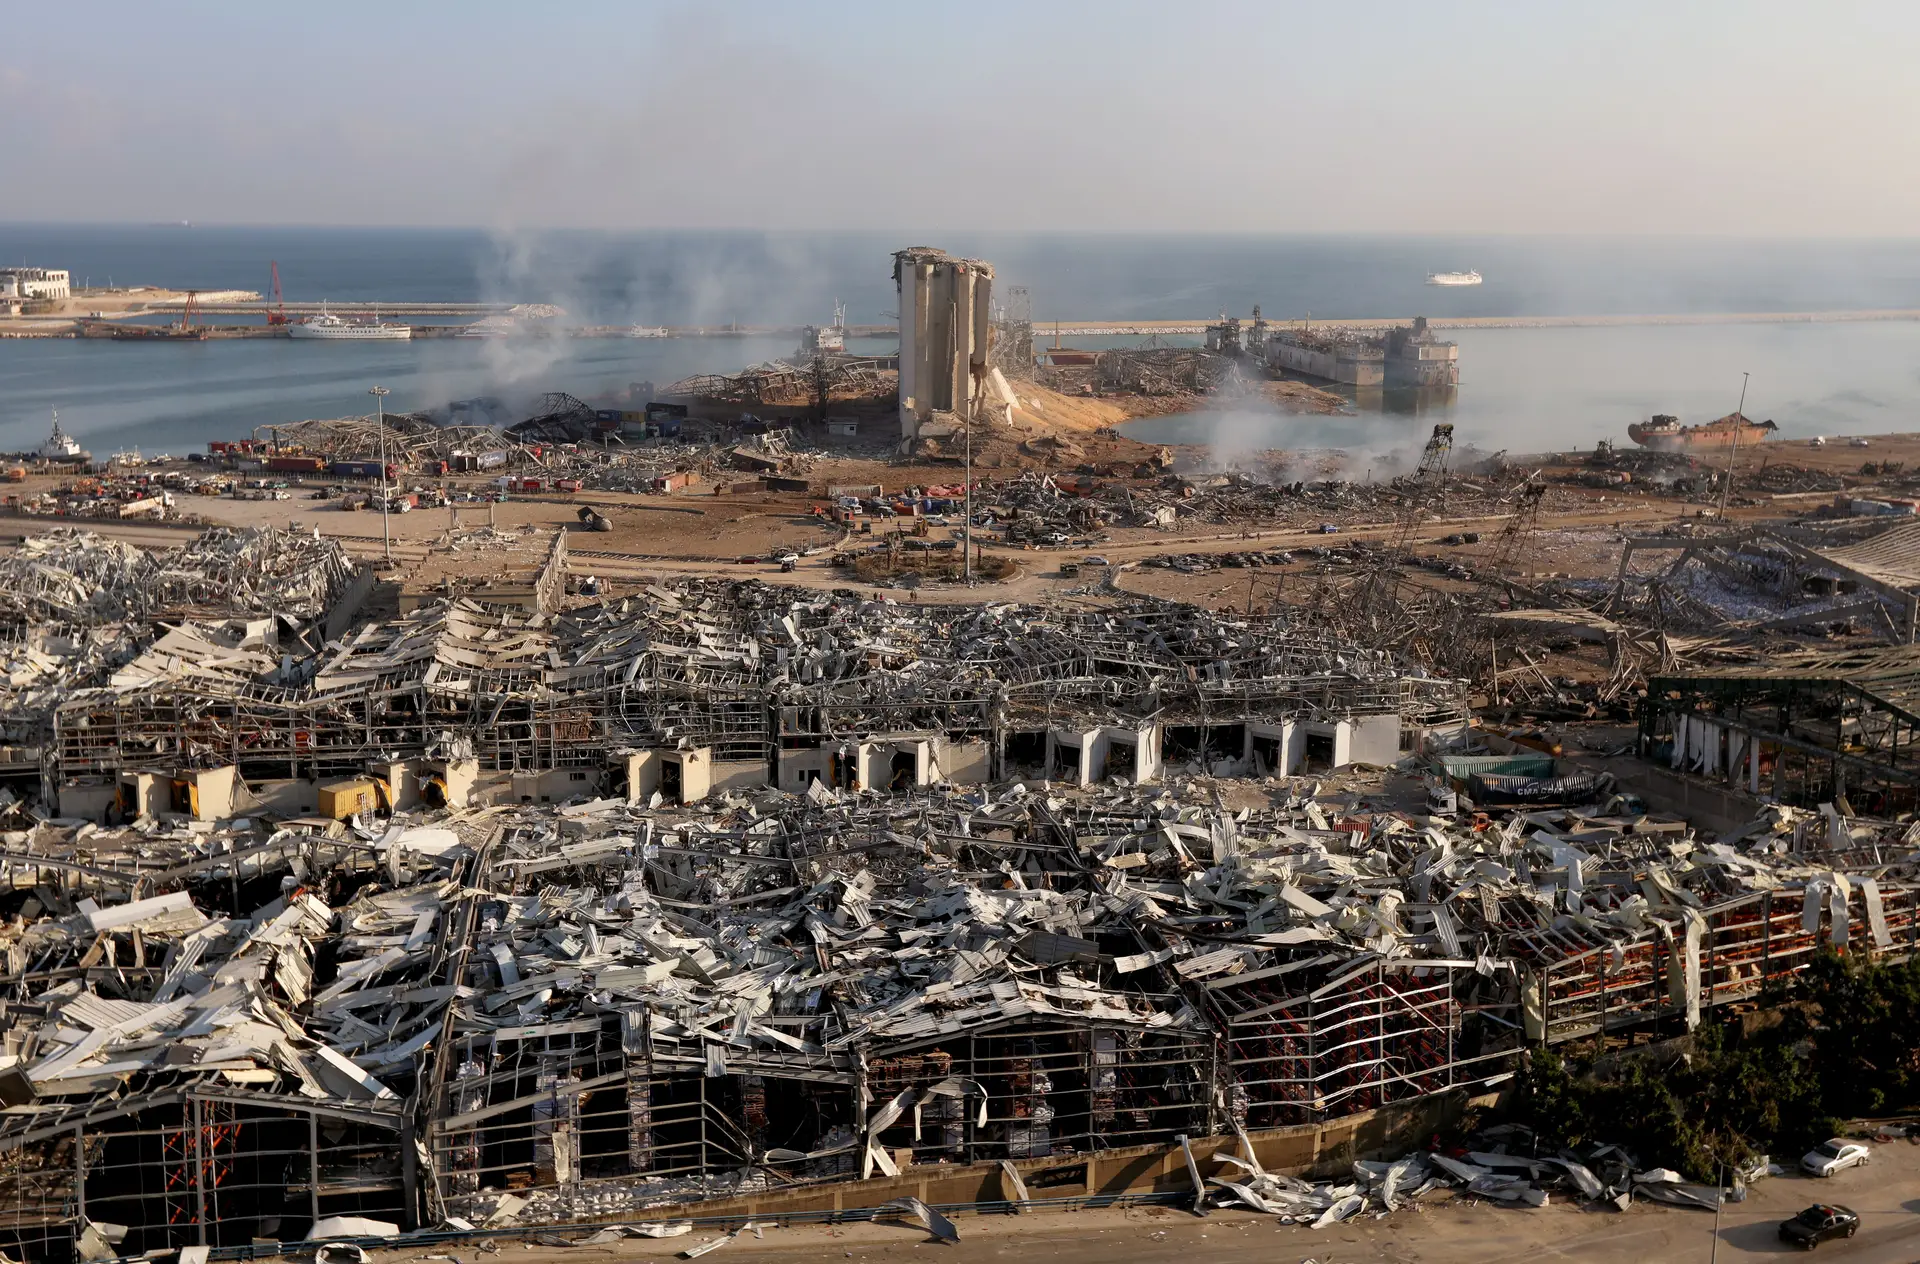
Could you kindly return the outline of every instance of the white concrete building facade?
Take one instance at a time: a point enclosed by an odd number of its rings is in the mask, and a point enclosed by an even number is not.
[[[70,275],[67,270],[32,267],[0,267],[0,298],[12,298],[24,300],[41,299],[63,299],[71,296]]]

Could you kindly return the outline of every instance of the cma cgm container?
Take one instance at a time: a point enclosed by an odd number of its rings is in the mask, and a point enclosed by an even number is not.
[[[306,456],[274,456],[267,459],[264,466],[268,471],[292,473],[316,473],[324,471],[327,463],[321,458]]]

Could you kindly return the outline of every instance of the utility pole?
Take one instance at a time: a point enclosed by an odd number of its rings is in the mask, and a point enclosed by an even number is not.
[[[1743,384],[1740,396],[1740,403],[1736,410],[1732,441],[1726,480],[1723,490],[1719,516],[1723,522],[1726,518],[1730,491],[1734,475],[1734,465],[1737,455],[1740,427],[1745,424],[1744,411],[1744,399],[1747,389],[1749,374],[1743,371]]]
[[[965,480],[964,493],[963,561],[965,582],[970,587],[973,582],[973,553],[972,468],[971,463],[973,415],[977,409],[977,400],[974,407],[969,407],[965,430]]]
[[[384,398],[390,393],[386,387],[375,385],[368,392],[376,398],[379,433],[379,447],[382,524],[385,562],[389,568],[392,564],[392,556],[389,514],[390,510],[390,496],[388,484],[388,468],[386,434],[384,423]]]

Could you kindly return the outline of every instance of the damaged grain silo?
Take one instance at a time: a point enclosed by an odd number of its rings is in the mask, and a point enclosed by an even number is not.
[[[894,273],[900,312],[899,403],[902,439],[915,439],[936,413],[968,419],[974,397],[981,392],[988,363],[991,323],[992,265],[982,260],[957,259],[933,247],[914,247],[894,253]]]

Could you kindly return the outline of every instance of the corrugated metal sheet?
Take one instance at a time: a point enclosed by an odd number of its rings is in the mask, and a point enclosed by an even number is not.
[[[1895,527],[1861,543],[1820,551],[1822,555],[1881,582],[1902,587],[1920,587],[1920,522]]]

